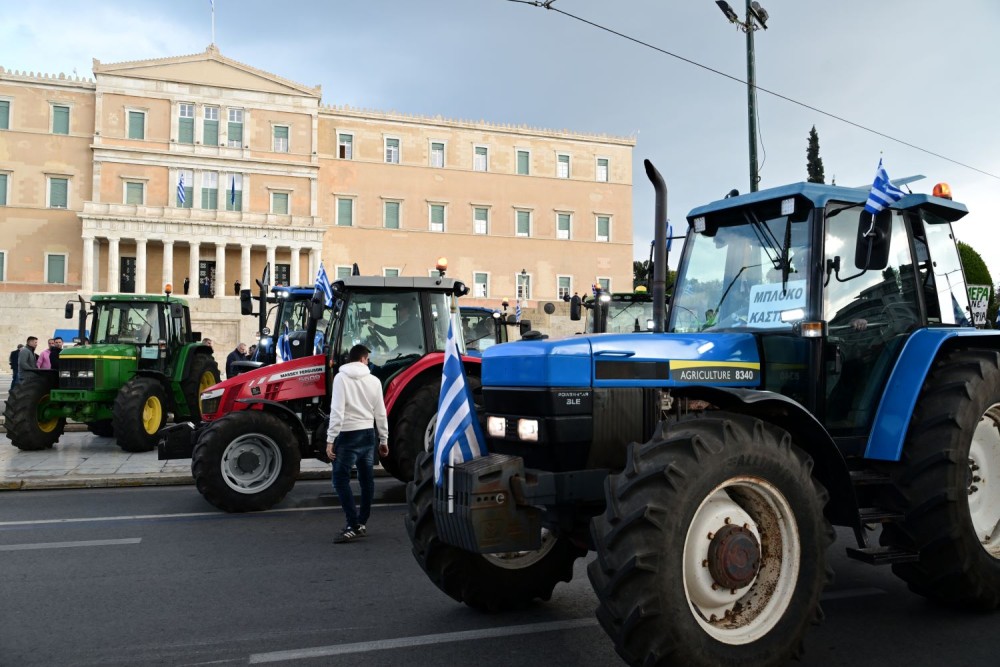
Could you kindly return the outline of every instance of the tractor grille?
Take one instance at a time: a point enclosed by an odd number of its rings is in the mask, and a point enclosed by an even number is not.
[[[82,389],[91,390],[95,389],[95,359],[74,359],[66,357],[61,357],[59,367],[59,389]]]

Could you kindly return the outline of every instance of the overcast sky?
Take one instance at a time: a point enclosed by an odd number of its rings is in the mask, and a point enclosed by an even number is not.
[[[223,55],[307,85],[323,84],[323,103],[634,137],[634,256],[645,259],[652,236],[653,194],[640,165],[650,158],[665,176],[669,190],[668,215],[677,225],[693,207],[717,199],[734,187],[746,193],[749,183],[746,86],[552,11],[500,0],[216,0],[216,42]],[[1000,174],[1000,74],[1000,3],[996,0],[836,0],[765,0],[770,29],[755,33],[757,85],[995,176]],[[758,93],[762,189],[806,179],[807,135],[815,124],[827,180],[850,186],[870,184],[880,155],[891,178],[925,174],[912,190],[929,193],[936,182],[947,181],[971,213],[955,225],[957,236],[981,252],[997,282],[1000,277],[1000,180],[773,96]],[[92,58],[112,62],[198,53],[211,42],[210,0],[83,0],[9,3],[0,16],[0,64],[5,68],[91,76]],[[746,37],[726,21],[713,0],[556,0],[555,7],[746,81]],[[729,0],[741,15],[744,3]]]

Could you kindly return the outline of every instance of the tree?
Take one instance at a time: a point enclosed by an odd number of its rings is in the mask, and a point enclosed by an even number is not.
[[[979,253],[966,243],[958,242],[958,246],[967,284],[972,285],[994,285],[989,269]],[[987,323],[991,326],[996,322],[998,307],[996,288],[994,287],[988,303],[987,316]]]
[[[653,264],[648,260],[633,260],[633,289],[640,286],[644,286],[651,291],[653,280]],[[668,294],[672,288],[676,279],[676,271],[668,269],[666,277],[666,287]]]
[[[807,181],[813,183],[825,183],[825,178],[823,162],[819,155],[819,145],[818,134],[814,125],[809,134],[807,152],[807,172],[808,176]]]

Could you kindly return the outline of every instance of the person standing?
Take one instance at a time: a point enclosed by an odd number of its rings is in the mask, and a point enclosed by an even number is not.
[[[18,372],[19,382],[23,377],[23,372],[37,369],[37,361],[38,357],[35,353],[38,339],[34,336],[29,336],[26,340],[25,346],[20,350],[18,358]]]
[[[368,364],[370,350],[361,344],[353,346],[348,355],[348,363],[341,366],[333,382],[326,453],[333,463],[332,482],[346,515],[346,526],[334,539],[335,543],[350,542],[367,534],[366,523],[369,519],[374,491],[374,455],[376,447],[376,428],[379,456],[388,456],[388,426],[381,382],[371,374]],[[357,466],[361,497],[360,512],[356,506],[350,484],[351,470]]]
[[[50,367],[54,370],[59,370],[60,366],[60,356],[64,346],[63,338],[58,336],[53,339],[53,345],[50,349],[49,362],[50,360]]]
[[[240,295],[241,287],[241,283],[238,279],[234,283],[234,293],[237,297],[238,296]]]
[[[227,357],[226,364],[226,377],[231,378],[240,373],[238,370],[234,370],[233,366],[234,362],[243,361],[247,360],[249,356],[247,353],[247,347],[245,343],[240,342],[232,352],[231,351]]]
[[[12,382],[10,386],[11,389],[18,383],[18,358],[20,351],[24,345],[19,343],[9,356],[9,364],[12,370],[13,377],[12,378]]]
[[[185,277],[184,281],[183,282],[183,293],[188,296],[190,286],[190,282],[189,277]]]
[[[37,369],[51,369],[52,367],[50,360],[51,352],[54,346],[54,339],[47,339],[47,347],[38,355],[37,364]]]

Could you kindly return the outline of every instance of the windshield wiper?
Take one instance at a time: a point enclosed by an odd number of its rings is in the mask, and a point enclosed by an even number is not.
[[[741,267],[740,269],[727,286],[719,302],[714,311],[716,320],[718,323],[721,306],[733,287],[735,283],[740,277],[745,270],[762,266],[763,265],[759,263],[754,265],[749,265]]]
[[[766,222],[760,221],[752,211],[748,210],[744,212],[744,217],[751,228],[772,265],[775,269],[780,268],[781,256],[780,245],[777,238],[769,227]]]

